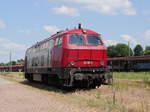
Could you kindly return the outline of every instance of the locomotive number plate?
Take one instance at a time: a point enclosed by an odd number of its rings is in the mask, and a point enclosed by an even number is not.
[[[91,61],[85,61],[82,63],[86,64],[90,65],[88,64],[93,64],[93,62]]]

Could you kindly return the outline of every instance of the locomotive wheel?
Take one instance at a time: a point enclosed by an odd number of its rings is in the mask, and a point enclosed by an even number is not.
[[[59,78],[56,74],[50,74],[49,76],[48,74],[47,81],[48,85],[56,86],[60,86],[61,84],[60,85],[61,82]]]
[[[47,84],[48,84],[48,75],[47,74],[43,74],[42,77],[42,83]]]
[[[29,82],[33,82],[33,74],[25,74],[27,75],[27,79]]]
[[[96,82],[96,80],[93,80],[93,84],[91,86],[92,89],[95,89],[97,85]]]
[[[91,86],[92,89],[95,89],[96,87],[97,86],[93,83]]]
[[[93,79],[89,77],[87,83],[87,89],[94,88],[95,87]]]

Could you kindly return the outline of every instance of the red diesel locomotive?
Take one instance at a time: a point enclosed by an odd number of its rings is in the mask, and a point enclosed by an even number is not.
[[[37,43],[28,49],[27,49],[25,57],[25,78],[31,81],[35,80],[50,84],[56,84],[61,86],[70,87],[74,87],[78,86],[83,87],[91,87],[93,88],[107,82],[107,83],[111,81],[112,77],[112,76],[107,66],[107,49],[104,44],[101,38],[101,35],[91,30],[81,28],[80,24],[78,29],[75,29],[63,31],[58,32],[47,39]]]

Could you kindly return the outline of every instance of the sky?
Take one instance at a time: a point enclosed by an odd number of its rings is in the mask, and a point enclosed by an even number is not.
[[[24,58],[25,53],[26,49],[35,43],[49,37],[53,34],[60,30],[71,29],[77,27],[78,23],[82,23],[84,29],[85,28],[90,29],[102,34],[102,37],[105,42],[107,46],[112,45],[119,43],[123,43],[127,44],[129,41],[131,47],[134,48],[137,44],[141,44],[144,47],[150,45],[150,1],[148,0],[0,0],[0,62],[8,62],[9,58],[10,50],[12,54],[12,60],[16,60],[19,59]]]

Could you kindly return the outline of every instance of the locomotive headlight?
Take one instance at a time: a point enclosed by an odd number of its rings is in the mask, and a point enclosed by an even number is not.
[[[72,66],[76,63],[72,61],[72,62],[69,63],[71,64]]]
[[[100,64],[103,65],[104,65],[104,61],[100,61]]]

